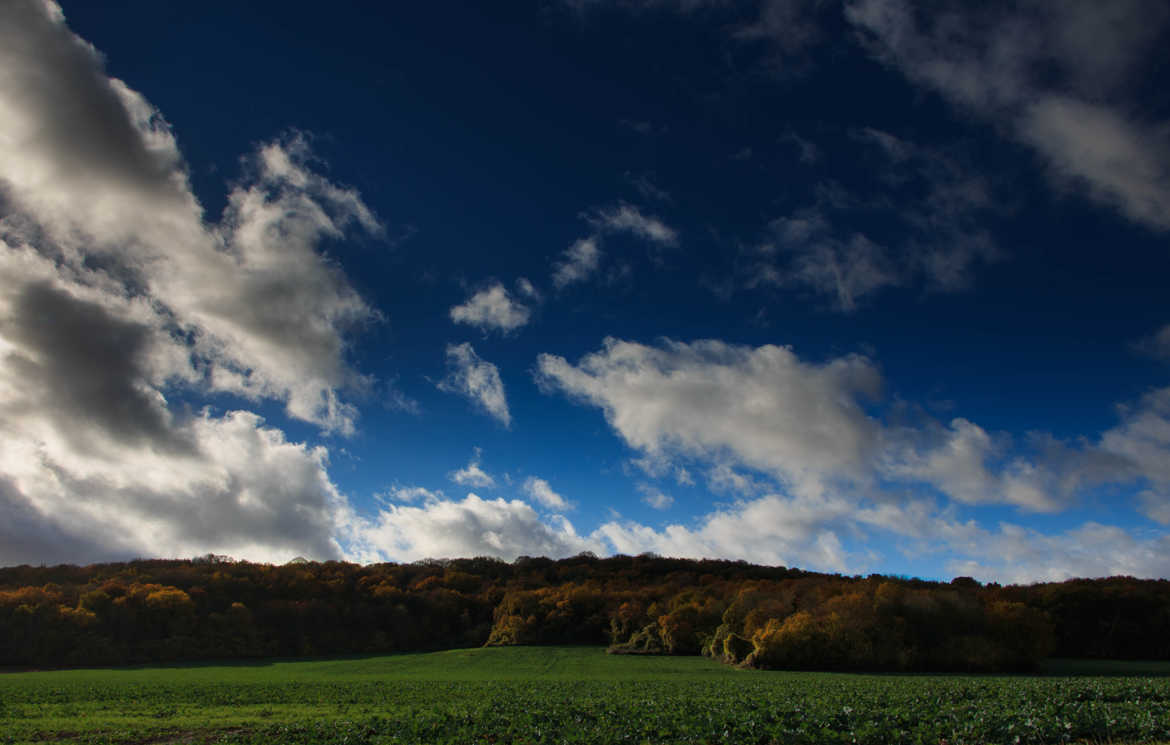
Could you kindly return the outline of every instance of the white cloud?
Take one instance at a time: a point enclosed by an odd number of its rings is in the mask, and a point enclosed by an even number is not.
[[[808,499],[768,495],[705,514],[692,525],[670,524],[659,530],[631,521],[612,520],[602,525],[589,537],[629,556],[649,550],[660,555],[696,558],[725,558],[845,573],[866,573],[881,557],[870,549],[850,548],[850,539],[857,545],[869,545],[884,532],[908,539],[906,554],[937,562],[940,574],[973,576],[981,580],[1014,583],[1063,580],[1068,578],[1112,576],[1163,577],[1170,571],[1170,534],[1139,535],[1117,526],[1088,522],[1060,533],[1048,534],[1006,522],[989,531],[972,521],[961,522],[927,502],[888,503],[860,508],[848,498]]]
[[[476,326],[486,331],[495,329],[504,332],[512,331],[527,324],[531,315],[530,308],[516,301],[500,283],[496,282],[490,286],[473,294],[465,303],[452,307],[449,314],[453,322]]]
[[[854,311],[862,298],[884,287],[901,285],[905,280],[901,268],[896,266],[889,256],[887,250],[864,235],[855,233],[841,239],[828,233],[809,238],[808,242],[788,244],[795,251],[784,281],[806,285],[825,295],[833,296],[840,310]],[[807,228],[803,220],[798,227],[791,223],[789,218],[781,218],[772,224],[780,233],[789,234]]]
[[[743,495],[751,495],[758,494],[767,490],[764,484],[748,475],[739,471],[725,463],[720,463],[711,467],[707,472],[707,485],[710,490],[717,493],[731,493]]]
[[[865,479],[880,436],[880,426],[865,413],[862,402],[879,394],[882,382],[879,371],[864,357],[848,356],[820,365],[804,363],[789,348],[770,345],[752,349],[709,339],[688,344],[666,340],[658,348],[607,338],[601,351],[585,356],[575,367],[560,357],[544,354],[537,359],[542,382],[601,408],[612,427],[632,447],[651,456],[679,455],[706,458],[727,458],[768,473],[798,489],[821,491],[831,479]]]
[[[554,491],[546,480],[535,477],[529,477],[524,484],[524,489],[528,495],[547,508],[560,511],[566,511],[572,509],[572,505],[561,495]]]
[[[954,558],[947,562],[949,573],[1004,583],[1028,583],[1042,581],[1060,581],[1075,577],[1104,577],[1113,576],[1164,577],[1170,574],[1170,534],[1138,536],[1120,527],[1088,522],[1062,533],[1046,534],[1017,525],[1003,523],[994,532],[970,525],[958,526],[946,533],[946,538],[954,543],[956,553],[964,553],[973,558]]]
[[[510,427],[511,417],[499,371],[495,365],[480,358],[469,342],[457,345],[448,345],[446,351],[448,374],[437,384],[440,390],[459,394],[467,398],[483,411],[497,420],[506,427]]]
[[[540,293],[530,280],[524,277],[520,277],[515,282],[518,293],[535,301],[540,303],[541,297]]]
[[[306,139],[299,135],[262,146],[249,163],[249,176],[232,190],[222,222],[209,225],[189,188],[182,156],[162,115],[123,82],[105,77],[99,53],[65,28],[59,9],[43,3],[7,2],[0,28],[0,62],[7,72],[0,84],[0,116],[6,135],[0,142],[0,175],[9,205],[0,232],[11,250],[30,252],[56,264],[58,276],[73,286],[103,289],[106,296],[137,296],[156,310],[149,324],[188,348],[172,351],[159,375],[250,397],[283,399],[290,415],[343,433],[352,432],[356,411],[338,397],[338,389],[368,382],[344,363],[345,333],[378,316],[316,248],[322,238],[340,236],[350,224],[378,233],[382,227],[356,192],[330,183],[313,172]]]
[[[945,431],[939,434],[933,447],[905,453],[903,461],[894,465],[890,471],[900,477],[926,481],[954,499],[968,504],[1011,503],[1033,511],[1054,512],[1064,507],[1067,494],[1056,488],[1045,469],[1018,457],[994,469],[991,464],[1005,459],[1011,442],[1003,438],[998,442],[981,427],[965,419],[955,418]]]
[[[1140,100],[1133,98],[1131,82],[1159,53],[1158,41],[1170,18],[1166,6],[1133,1],[1102,3],[1086,0],[1059,4],[1029,3],[991,8],[955,2],[919,14],[906,0],[854,0],[846,5],[846,17],[865,33],[874,54],[916,82],[932,87],[955,103],[988,119],[1044,156],[1058,179],[1085,186],[1090,197],[1115,206],[1130,219],[1160,230],[1170,229],[1170,143],[1165,122],[1142,117]]]
[[[357,526],[354,531],[354,552],[365,561],[411,561],[428,558],[491,556],[511,561],[522,555],[566,557],[585,551],[604,552],[604,547],[594,539],[577,535],[571,522],[559,515],[544,519],[528,504],[520,500],[486,500],[469,493],[464,500],[436,500],[421,506],[396,505],[382,511],[376,517]]]
[[[417,415],[421,414],[422,408],[418,401],[412,398],[404,393],[392,384],[388,384],[385,388],[383,395],[383,401],[386,406],[391,409],[405,412],[410,414]]]
[[[564,252],[562,260],[556,263],[552,278],[554,286],[560,289],[572,284],[586,280],[598,271],[602,254],[596,236],[577,240]]]
[[[1151,486],[1141,494],[1143,511],[1151,518],[1163,524],[1170,524],[1170,386],[1148,392],[1135,406],[1121,407],[1122,420],[1119,425],[1105,432],[1101,437],[1100,449],[1119,458],[1134,473],[1145,479]]]
[[[678,241],[677,232],[656,217],[644,215],[638,208],[627,204],[622,204],[614,208],[597,210],[585,217],[598,229],[608,232],[626,232],[662,246],[675,246]]]
[[[474,449],[472,457],[466,466],[451,473],[449,477],[453,482],[474,488],[494,488],[496,484],[495,478],[481,468],[481,451],[478,447]]]
[[[52,422],[33,413],[5,418],[0,453],[0,511],[7,516],[0,534],[0,564],[56,562],[82,563],[144,556],[187,557],[212,552],[280,563],[298,555],[322,559],[339,557],[342,552],[335,539],[337,514],[345,508],[344,500],[328,478],[326,450],[288,442],[280,431],[268,427],[254,414],[237,410],[217,418],[205,413],[165,430],[169,438],[187,443],[185,451],[102,438],[97,424],[90,429],[80,419],[74,426],[83,432],[63,432]],[[6,400],[5,413],[11,416],[13,408]]]
[[[472,461],[466,466],[453,472],[450,476],[451,480],[459,484],[476,488],[493,488],[495,485],[495,479],[489,474],[481,469],[481,465],[477,462]]]
[[[409,503],[420,502],[428,502],[443,499],[445,495],[440,491],[435,491],[417,486],[410,487],[402,486],[396,486],[383,493],[374,496],[381,500],[390,500]]]
[[[711,513],[701,518],[696,528],[673,523],[659,531],[639,523],[611,521],[602,525],[593,535],[611,544],[617,552],[633,555],[647,551],[669,556],[696,558],[733,558],[774,565],[799,566],[831,571],[845,571],[854,564],[833,527],[847,515],[852,506],[842,501],[810,498],[788,498],[772,495]]]
[[[642,501],[649,506],[657,510],[667,510],[674,504],[674,498],[664,493],[660,490],[652,486],[646,484],[642,484],[637,489],[643,494]]]
[[[342,434],[353,431],[357,411],[339,392],[371,382],[346,364],[347,333],[379,317],[318,248],[322,240],[341,237],[351,225],[379,234],[381,225],[355,191],[331,183],[314,172],[306,138],[297,134],[260,147],[230,195],[222,220],[208,223],[188,184],[185,164],[163,115],[122,82],[106,77],[100,53],[68,30],[59,7],[49,2],[13,0],[0,7],[0,191],[0,502],[6,519],[0,535],[0,564],[222,553],[278,562],[296,555],[329,558],[342,555],[335,537],[347,504],[328,478],[326,450],[292,442],[253,413],[196,411],[173,405],[167,396],[225,392],[283,402],[287,414]]]
[[[786,346],[740,347],[713,340],[684,343],[665,340],[655,347],[608,338],[600,351],[584,356],[576,366],[552,354],[537,358],[541,384],[600,408],[617,434],[642,456],[631,461],[656,478],[689,459],[707,465],[710,488],[750,496],[771,488],[749,472],[764,473],[797,498],[898,501],[925,483],[959,504],[1008,504],[1030,512],[1055,512],[1071,505],[1086,489],[1098,485],[1148,485],[1136,507],[1157,521],[1170,515],[1170,388],[1153,391],[1132,407],[1122,408],[1122,422],[1093,441],[1064,442],[1038,432],[1020,442],[1006,434],[993,434],[963,417],[944,424],[922,417],[917,424],[892,426],[866,412],[868,403],[877,402],[883,381],[874,363],[855,354],[818,364],[804,363]]]

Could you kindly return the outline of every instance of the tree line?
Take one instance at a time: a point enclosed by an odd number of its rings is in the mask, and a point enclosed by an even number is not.
[[[143,560],[86,566],[0,568],[0,665],[14,667],[109,665],[186,660],[382,653],[488,645],[543,644],[605,644],[612,653],[706,655],[730,664],[759,668],[914,671],[1025,671],[1047,656],[1134,659],[1170,659],[1170,582],[1122,577],[1002,586],[961,577],[947,583],[892,576],[845,576],[727,561],[670,559],[649,555],[602,558],[584,554],[564,560],[524,557],[510,563],[487,557],[364,566],[341,562],[295,562],[284,565],[255,564],[212,555],[191,560]]]

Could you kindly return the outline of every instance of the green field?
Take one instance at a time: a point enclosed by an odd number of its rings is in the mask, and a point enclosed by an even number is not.
[[[519,647],[325,660],[9,673],[0,675],[0,743],[419,743],[911,743],[1170,742],[1170,666],[1162,663],[1096,667],[1090,676],[1066,662],[1052,669],[1065,674],[1029,677],[867,675],[741,671],[698,657],[608,656],[600,649]]]

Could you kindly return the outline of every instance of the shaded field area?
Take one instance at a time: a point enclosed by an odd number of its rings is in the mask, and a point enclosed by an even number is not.
[[[870,675],[740,670],[700,657],[615,656],[591,647],[507,647],[340,659],[9,673],[0,676],[0,743],[566,743],[952,743],[1170,742],[1170,664],[1053,661],[1046,676]]]

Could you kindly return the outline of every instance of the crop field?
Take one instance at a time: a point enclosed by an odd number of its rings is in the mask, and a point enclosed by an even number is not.
[[[869,675],[743,671],[697,657],[607,656],[600,649],[518,647],[347,659],[9,673],[0,674],[0,743],[463,743],[920,743],[958,745],[962,743],[1170,742],[1170,666],[1161,663],[1097,666],[1091,675],[1055,675],[1022,677]],[[1079,671],[1068,665],[1053,669],[1064,674]]]

